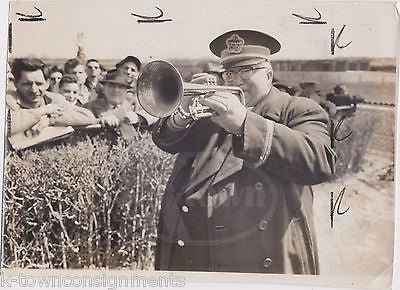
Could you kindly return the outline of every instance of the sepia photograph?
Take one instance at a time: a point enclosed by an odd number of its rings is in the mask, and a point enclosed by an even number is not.
[[[33,1],[8,1],[7,7],[6,52],[2,115],[4,131],[1,259],[1,276],[19,277],[6,282],[13,287],[41,287],[44,280],[53,287],[167,287],[183,287],[191,282],[237,283],[280,284],[291,286],[378,289],[392,289],[395,269],[395,195],[395,147],[398,84],[399,14],[394,1],[282,1],[264,0],[230,1],[61,0]],[[47,273],[58,273],[57,279]],[[106,277],[111,270],[116,276]]]

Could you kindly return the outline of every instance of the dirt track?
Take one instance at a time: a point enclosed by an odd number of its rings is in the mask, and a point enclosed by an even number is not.
[[[393,161],[393,157],[385,157],[372,154],[367,154],[363,166],[363,170],[355,174],[349,174],[337,181],[319,185],[314,187],[315,196],[314,205],[316,227],[321,267],[321,275],[329,275],[347,277],[354,277],[361,276],[368,280],[367,284],[371,286],[372,281],[378,277],[387,279],[389,284],[392,275],[394,227],[394,181],[380,180],[379,176],[386,172],[389,165]],[[344,187],[346,187],[340,210],[343,211],[350,207],[347,213],[339,215],[335,212],[333,229],[330,225],[330,192],[333,191],[335,199]]]

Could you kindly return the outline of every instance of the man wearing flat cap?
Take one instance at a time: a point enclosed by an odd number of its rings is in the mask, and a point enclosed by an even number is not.
[[[133,139],[136,135],[133,126],[145,121],[139,115],[134,112],[134,107],[127,101],[127,93],[130,86],[124,77],[116,70],[110,70],[101,82],[103,85],[102,91],[97,99],[85,104],[85,108],[89,109],[95,116],[103,127],[110,129],[118,129],[124,139]],[[111,136],[114,134],[109,134],[107,135]]]
[[[219,58],[225,70],[223,74],[225,85],[241,87],[245,96],[244,104],[232,93],[217,90],[213,95],[202,98],[200,102],[215,111],[213,116],[194,121],[183,114],[176,113],[159,121],[154,129],[153,139],[160,148],[173,154],[179,153],[164,195],[160,216],[156,258],[156,269],[169,270],[312,274],[319,274],[319,266],[313,221],[312,207],[313,195],[311,186],[327,181],[333,173],[336,156],[330,145],[330,138],[327,130],[328,116],[320,106],[310,99],[294,97],[280,91],[272,86],[273,73],[269,57],[280,50],[280,43],[274,38],[264,33],[250,30],[235,30],[224,33],[211,42],[210,49]]]

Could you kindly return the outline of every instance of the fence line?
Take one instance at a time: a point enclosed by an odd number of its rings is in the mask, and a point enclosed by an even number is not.
[[[325,81],[337,83],[343,82],[355,84],[371,83],[378,84],[396,84],[396,73],[382,72],[356,71],[338,72],[325,72],[303,71],[299,72],[295,71],[277,71],[273,73],[279,79],[286,80],[292,82],[298,82],[312,79],[321,83]]]

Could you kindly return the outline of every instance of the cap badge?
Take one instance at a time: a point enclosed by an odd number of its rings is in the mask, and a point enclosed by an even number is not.
[[[234,34],[226,40],[226,43],[228,50],[229,53],[233,53],[237,54],[241,52],[244,46],[245,42],[243,38],[236,34]]]

